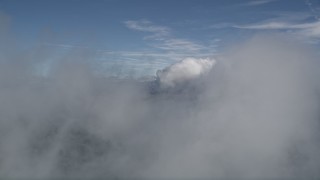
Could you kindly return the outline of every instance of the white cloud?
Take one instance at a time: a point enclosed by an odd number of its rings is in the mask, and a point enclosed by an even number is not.
[[[163,88],[174,87],[179,84],[184,83],[188,81],[193,80],[201,75],[209,72],[216,62],[215,60],[207,58],[198,58],[200,59],[194,58],[187,58],[166,68],[157,72],[157,77],[159,80],[160,84]]]

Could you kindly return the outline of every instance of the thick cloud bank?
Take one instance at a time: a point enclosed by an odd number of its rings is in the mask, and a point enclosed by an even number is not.
[[[214,60],[189,58],[158,72],[156,81],[148,82],[102,78],[97,76],[87,62],[78,60],[87,57],[82,54],[71,55],[53,67],[46,77],[40,77],[34,73],[34,67],[46,54],[41,48],[24,56],[14,51],[10,53],[1,45],[0,88],[0,177],[21,178],[78,178],[172,178],[311,178],[320,177],[319,79],[319,59],[310,48],[271,36],[259,36],[236,46]],[[178,87],[179,91],[169,91]],[[169,90],[156,90],[164,87]]]

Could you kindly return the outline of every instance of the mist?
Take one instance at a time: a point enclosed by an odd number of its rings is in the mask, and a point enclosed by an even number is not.
[[[1,28],[1,38],[6,39],[1,42],[0,61],[0,177],[17,178],[196,178],[320,178],[319,87],[319,56],[314,48],[278,35],[268,34],[257,35],[245,41],[234,45],[215,57],[197,59],[190,57],[159,71],[153,80],[143,81],[132,78],[107,78],[96,73],[91,52],[70,51],[50,66],[45,75],[38,73],[39,65],[47,62],[55,51],[53,48],[40,46],[26,50],[15,45],[5,29]]]

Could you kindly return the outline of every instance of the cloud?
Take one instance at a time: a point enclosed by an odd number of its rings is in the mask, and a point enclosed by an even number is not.
[[[314,3],[309,0],[306,0],[305,3],[308,7],[311,13],[314,17],[316,20],[320,20],[320,13],[319,9],[320,10],[318,6],[317,8],[317,3]]]
[[[187,39],[179,38],[174,37],[172,33],[170,28],[164,26],[160,26],[156,25],[149,21],[143,20],[138,21],[134,21],[130,20],[131,21],[125,21],[125,25],[130,29],[144,32],[148,32],[152,34],[151,35],[145,36],[145,40],[151,41],[154,42],[150,45],[157,49],[171,51],[180,53],[184,53],[188,54],[193,53],[195,54],[200,52],[201,51],[207,50],[206,47],[200,44],[193,41]]]
[[[29,62],[27,56],[17,49],[10,53],[0,48],[0,55],[6,54],[0,61],[0,113],[0,176],[14,178],[121,178],[230,178],[278,178],[319,177],[320,158],[319,129],[319,65],[310,52],[276,37],[270,36],[261,36],[239,45],[218,57],[219,61],[212,59],[189,58],[158,71],[158,79],[141,82],[132,78],[103,78],[97,75],[91,64],[96,59],[82,54],[69,54],[53,66],[46,77],[40,77],[34,74],[31,68],[44,58],[42,50],[37,49],[26,54],[34,54]],[[156,89],[164,87],[178,89],[179,91]]]
[[[277,1],[275,0],[253,0],[251,1],[250,1],[244,4],[244,5],[249,6],[255,6],[262,5],[270,3],[274,1]]]
[[[207,53],[195,54],[191,52],[183,52],[185,51],[177,52],[172,52],[168,50],[167,52],[147,51],[103,51],[103,50],[99,52],[100,56],[100,61],[104,65],[98,69],[103,69],[107,68],[109,73],[117,69],[121,70],[122,77],[127,75],[126,71],[134,71],[137,76],[149,76],[156,75],[156,71],[164,68],[175,62],[181,61],[183,59],[190,57],[199,58],[207,56],[207,57],[211,57],[213,53]],[[115,71],[113,74],[119,75],[120,72]]]
[[[254,24],[246,25],[242,25],[234,26],[232,27],[243,29],[265,30],[291,30],[295,32],[296,34],[309,38],[320,38],[320,21],[313,21],[315,22],[303,23],[299,23],[279,22],[267,22]]]
[[[236,45],[214,59],[189,58],[160,70],[157,80],[141,81],[131,78],[107,78],[99,76],[93,67],[98,59],[80,51],[68,53],[52,65],[45,78],[34,73],[34,67],[52,56],[41,48],[25,50],[15,47],[14,43],[0,42],[0,177],[31,179],[133,179],[236,179],[302,178],[314,179],[320,177],[320,133],[319,96],[320,84],[319,79],[320,67],[317,52],[308,46],[274,36],[261,35]],[[160,91],[158,83],[172,84],[181,91]],[[193,85],[185,87],[185,82]]]
[[[138,58],[142,59],[144,58],[148,58],[149,63],[153,64],[155,62],[160,62],[162,63],[154,66],[160,69],[169,65],[174,62],[180,61],[187,57],[198,57],[211,56],[213,55],[212,50],[199,43],[186,39],[182,38],[178,38],[173,35],[171,28],[164,26],[155,25],[155,24],[149,21],[145,20],[135,21],[132,20],[124,22],[127,28],[137,31],[145,32],[150,33],[143,38],[149,46],[152,47],[152,51],[146,52],[147,51],[139,52],[113,52],[123,57]]]
[[[265,22],[267,23],[254,24],[250,25],[238,26],[233,26],[237,28],[250,29],[263,29],[261,30],[268,29],[311,29],[319,26],[319,22],[307,23],[296,24],[283,22]]]
[[[163,41],[163,43],[157,46],[158,48],[166,50],[181,50],[185,51],[194,52],[201,51],[199,50],[205,49],[205,47],[199,44],[183,39],[171,38],[173,39],[168,39]]]
[[[139,31],[153,33],[153,35],[148,37],[149,38],[160,38],[164,36],[168,36],[170,32],[170,30],[168,27],[155,25],[151,22],[146,20],[136,21],[130,20],[124,22],[127,28],[128,27],[130,29]]]
[[[87,46],[79,46],[68,44],[64,44],[48,43],[42,43],[39,45],[48,46],[59,47],[65,49],[77,49],[75,48],[82,49],[93,49]]]
[[[232,27],[243,29],[258,29],[262,30],[269,29],[288,29],[293,27],[295,25],[287,24],[289,23],[277,22],[267,22],[269,23],[256,24],[246,25],[234,26]]]
[[[215,60],[206,58],[207,59],[199,58],[201,59],[191,58],[187,58],[170,66],[162,70],[157,71],[157,77],[159,81],[161,87],[165,88],[169,87],[171,88],[177,85],[180,85],[189,81],[191,81],[209,72],[216,62]]]

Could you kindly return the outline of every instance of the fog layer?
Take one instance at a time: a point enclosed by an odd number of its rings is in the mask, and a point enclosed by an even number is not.
[[[103,78],[96,73],[87,54],[72,52],[51,67],[46,76],[38,75],[36,66],[50,55],[45,48],[37,48],[31,52],[24,52],[9,48],[7,43],[1,45],[0,56],[0,177],[32,177],[39,178],[76,177],[86,178],[93,177],[124,178],[140,177],[147,178],[241,178],[320,177],[319,77],[319,58],[310,47],[271,35],[261,35],[239,44],[213,59],[201,59],[189,58],[158,72],[155,81],[142,82],[137,80]]]

